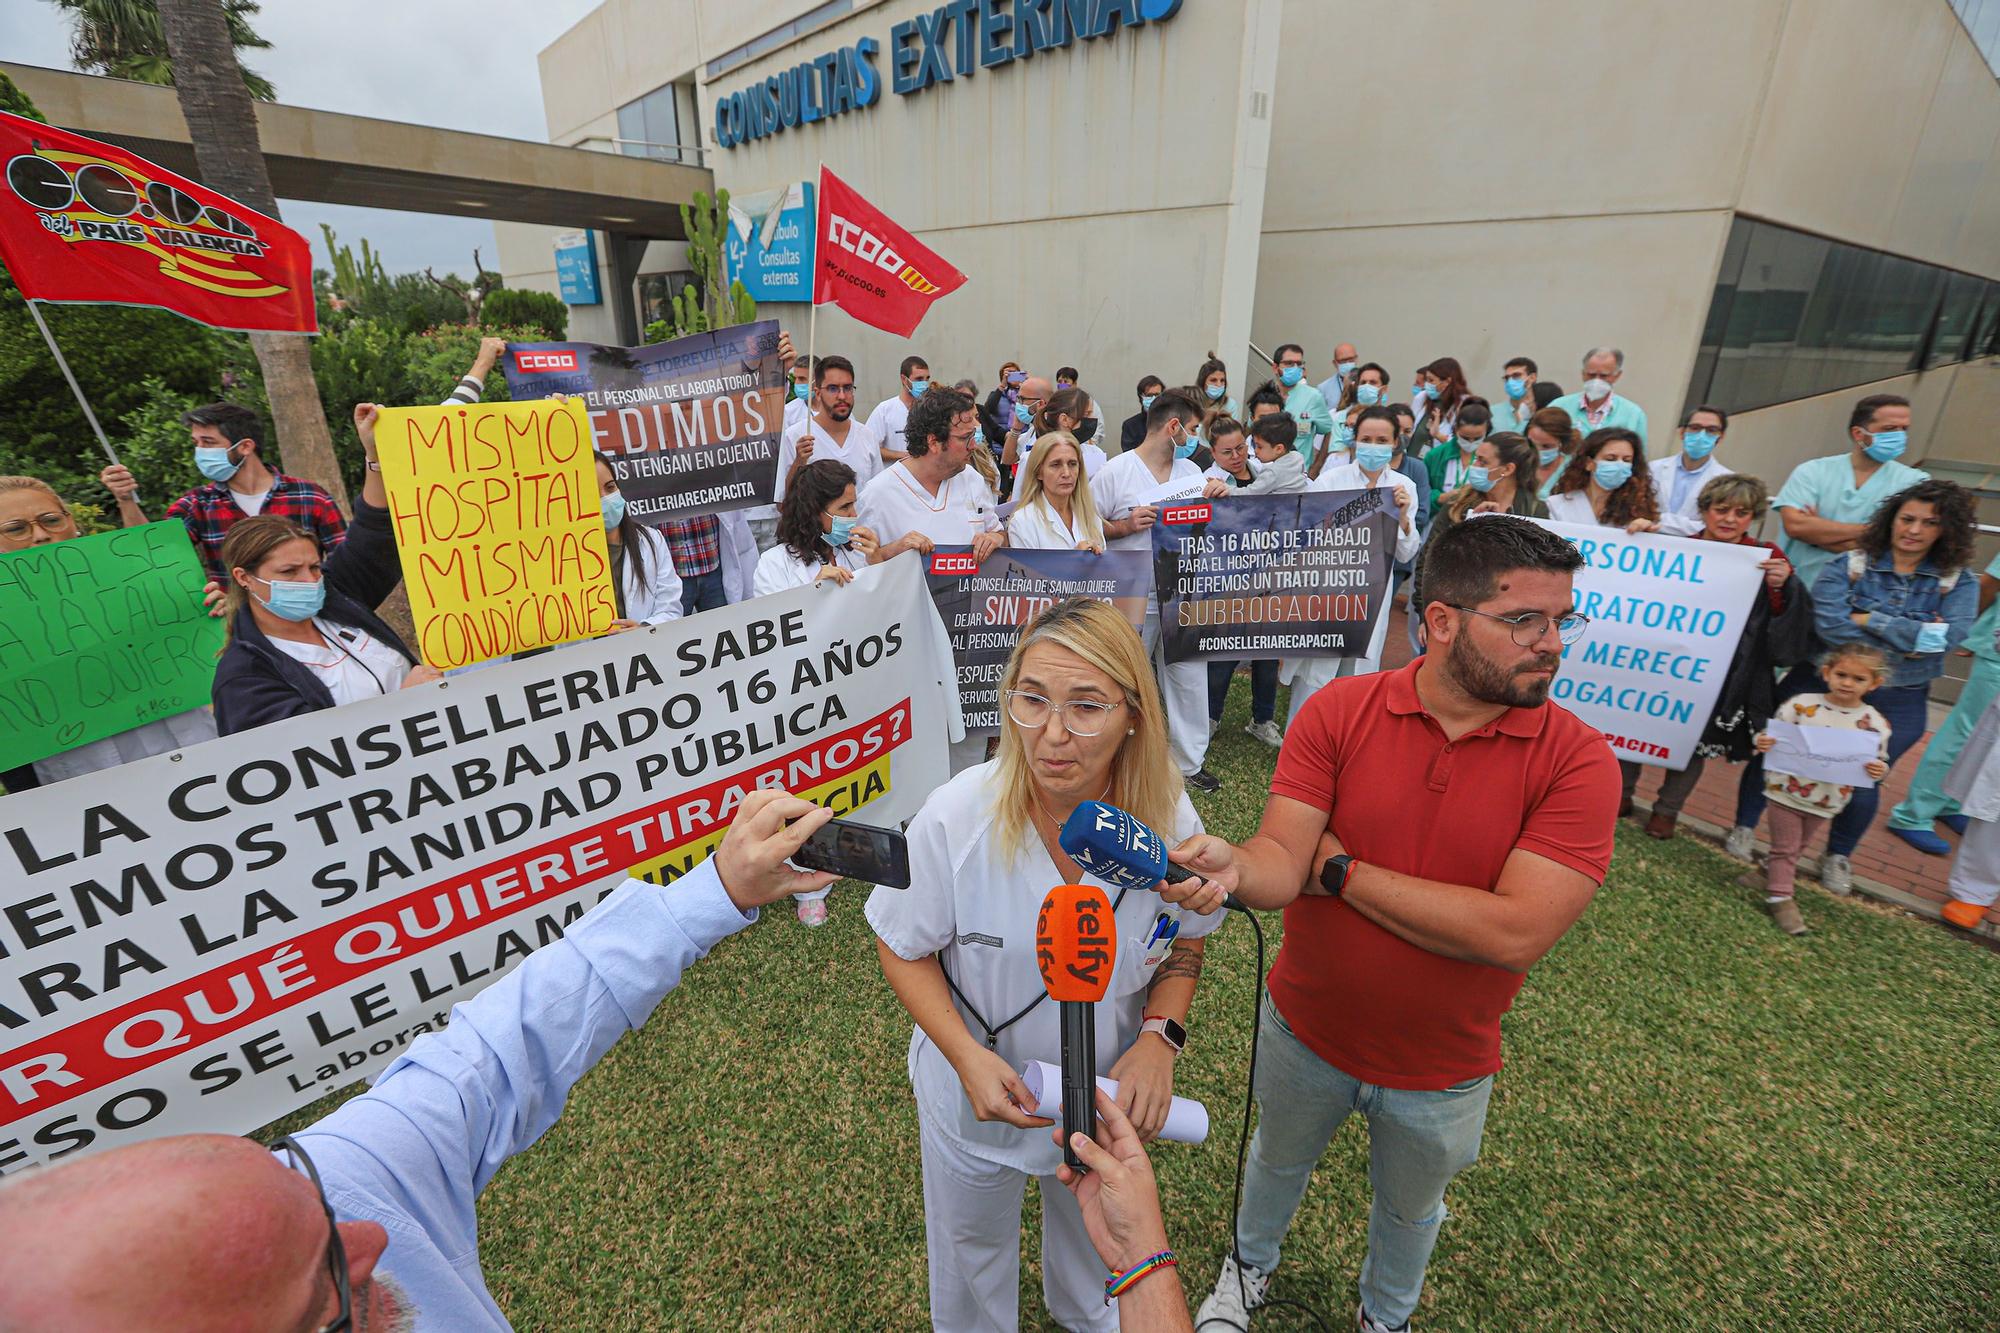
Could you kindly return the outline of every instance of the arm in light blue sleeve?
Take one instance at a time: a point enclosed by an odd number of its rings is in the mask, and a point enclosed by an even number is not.
[[[383,1200],[418,1222],[441,1249],[473,1243],[475,1199],[506,1159],[533,1144],[559,1117],[571,1088],[623,1034],[641,1025],[689,967],[721,940],[755,920],[735,908],[710,860],[667,887],[630,879],[570,929],[471,1000],[455,1006],[445,1029],[421,1037],[369,1089],[302,1133],[327,1182]]]
[[[1333,422],[1331,412],[1323,395],[1316,388],[1311,390],[1311,396],[1306,404],[1313,433],[1330,437],[1333,432]]]
[[[1854,584],[1849,581],[1847,559],[1838,558],[1829,562],[1821,571],[1814,583],[1812,593],[1816,631],[1830,645],[1863,640],[1870,637],[1850,619],[1854,610],[1851,599]]]
[[[1979,581],[1969,568],[1963,570],[1951,590],[1945,594],[1938,613],[1947,625],[1945,653],[1949,653],[1959,648],[1966,638],[1979,613],[1978,601]]]

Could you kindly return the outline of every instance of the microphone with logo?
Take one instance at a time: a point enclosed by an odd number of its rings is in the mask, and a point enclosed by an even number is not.
[[[1064,1161],[1077,1173],[1089,1169],[1069,1146],[1075,1132],[1095,1137],[1095,1004],[1106,996],[1116,962],[1116,931],[1113,907],[1102,890],[1094,886],[1064,885],[1050,890],[1042,902],[1036,926],[1036,957],[1046,994],[1060,1005]]]
[[[1124,810],[1100,801],[1080,802],[1059,830],[1058,845],[1082,870],[1117,888],[1149,891],[1162,882],[1179,883],[1199,877],[1168,860],[1166,844],[1154,830]],[[1225,897],[1225,907],[1246,913],[1250,910],[1232,894]]]

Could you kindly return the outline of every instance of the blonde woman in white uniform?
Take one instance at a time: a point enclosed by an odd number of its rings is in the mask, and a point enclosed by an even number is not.
[[[919,1110],[932,1323],[938,1330],[1017,1330],[1020,1213],[1027,1176],[1041,1178],[1043,1290],[1050,1316],[1071,1330],[1116,1330],[1117,1310],[1103,1301],[1105,1270],[1094,1254],[1073,1197],[1054,1178],[1061,1156],[1045,1120],[1026,1114],[1029,1097],[1018,1072],[1029,1060],[1060,1062],[1059,1006],[1044,997],[1033,944],[1037,912],[1047,890],[1063,883],[1095,884],[1058,847],[1058,829],[1079,803],[1102,798],[1133,813],[1173,845],[1201,828],[1168,753],[1159,697],[1143,645],[1122,615],[1106,603],[1081,598],[1061,601],[1026,626],[1002,681],[1003,720],[998,758],[963,772],[932,795],[908,827],[911,888],[875,890],[866,908],[886,978],[915,1022],[908,1067]],[[1201,940],[1221,916],[1182,915],[1153,892],[1106,890],[1116,907],[1117,959],[1107,998],[1096,1006],[1097,1073],[1119,1081],[1118,1101],[1147,1140],[1161,1128],[1172,1092],[1174,1061],[1201,964]]]
[[[1038,445],[1024,466],[1026,474],[1019,502],[1007,523],[1009,546],[1030,549],[1088,550],[1102,554],[1106,539],[1084,476],[1086,470],[1079,444],[1067,431],[1039,436]]]

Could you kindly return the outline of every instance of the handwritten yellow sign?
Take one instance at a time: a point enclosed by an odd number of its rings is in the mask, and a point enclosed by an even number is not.
[[[605,633],[617,616],[590,429],[582,400],[384,408],[377,425],[378,453],[423,661],[446,669]]]

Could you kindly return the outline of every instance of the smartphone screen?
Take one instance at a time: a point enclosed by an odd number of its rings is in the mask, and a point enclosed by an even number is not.
[[[906,841],[902,832],[834,818],[815,831],[790,859],[799,868],[829,872],[868,883],[907,890],[910,883]]]

